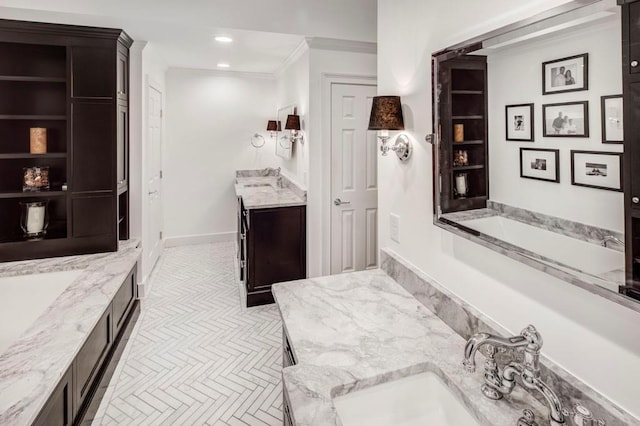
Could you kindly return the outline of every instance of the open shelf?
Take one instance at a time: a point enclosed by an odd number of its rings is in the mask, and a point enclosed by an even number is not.
[[[467,140],[469,141],[457,142],[453,142],[453,146],[461,146],[476,145],[480,145],[484,144],[484,140]]]
[[[452,89],[451,94],[456,95],[481,95],[485,93],[481,90],[453,90]]]
[[[61,197],[66,195],[68,191],[53,190],[48,191],[28,191],[24,192],[18,191],[6,191],[0,192],[0,199],[25,198],[46,198]]]
[[[454,120],[479,120],[484,118],[484,116],[482,115],[460,115],[456,116],[452,116],[451,118]]]
[[[483,169],[484,167],[484,165],[470,165],[468,166],[453,166],[452,168],[452,172],[468,170],[472,170]]]
[[[0,159],[55,159],[64,158],[68,157],[66,153],[49,153],[41,154],[19,153],[0,153]]]
[[[66,83],[66,78],[62,77],[49,77],[27,76],[18,76],[4,75],[0,75],[0,81],[28,82],[54,83]]]
[[[65,120],[67,119],[66,115],[18,115],[0,114],[0,120]]]

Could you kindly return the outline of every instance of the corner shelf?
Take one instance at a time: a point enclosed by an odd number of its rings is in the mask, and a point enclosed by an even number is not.
[[[67,153],[51,153],[41,154],[19,153],[0,153],[0,159],[63,159],[67,157]]]
[[[19,191],[6,191],[4,192],[0,192],[0,199],[26,198],[45,198],[62,197],[66,195],[69,191],[29,191],[25,192]]]

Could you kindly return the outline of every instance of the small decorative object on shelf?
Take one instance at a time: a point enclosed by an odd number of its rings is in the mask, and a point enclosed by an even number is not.
[[[43,154],[47,153],[47,128],[30,128],[30,154]]]
[[[50,186],[49,181],[49,166],[37,166],[33,167],[23,168],[23,192],[34,191],[49,190]]]
[[[42,200],[44,201],[30,202],[21,202],[20,204],[22,212],[21,213],[21,227],[26,237],[30,239],[38,239],[44,237],[48,224],[48,216],[47,212],[48,200]]]
[[[468,177],[467,173],[461,173],[455,175],[455,192],[457,198],[466,198],[469,189],[468,184]]]
[[[468,154],[467,150],[458,150],[454,151],[454,166],[458,167],[462,166],[466,166],[469,164],[468,161]]]
[[[454,127],[454,142],[463,142],[464,140],[464,125],[462,124],[455,124]]]

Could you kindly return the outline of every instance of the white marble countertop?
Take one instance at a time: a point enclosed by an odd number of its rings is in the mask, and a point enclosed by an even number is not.
[[[281,176],[254,176],[250,177],[236,177],[235,190],[236,196],[242,197],[245,208],[250,209],[280,207],[306,205],[306,192],[298,188],[291,182],[287,179]],[[279,184],[279,180],[284,183],[284,188]]]
[[[547,424],[547,409],[518,386],[511,395],[500,401],[491,401],[482,396],[480,387],[483,382],[483,356],[478,353],[476,362],[478,366],[476,373],[467,373],[461,365],[465,341],[435,315],[380,269],[277,284],[273,286],[273,291],[298,364],[283,370],[283,390],[289,398],[292,415],[296,425],[342,425],[333,405],[333,397],[381,383],[425,371],[432,371],[442,379],[483,425],[500,426],[514,426],[525,407],[533,410],[540,425]]]
[[[0,264],[0,277],[79,269],[84,270],[27,330],[22,336],[0,355],[0,425],[24,425],[31,424],[66,371],[128,274],[140,256],[139,240],[129,240],[121,243],[118,252],[23,261]]]

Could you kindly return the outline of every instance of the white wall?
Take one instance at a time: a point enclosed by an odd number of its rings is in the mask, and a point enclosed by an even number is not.
[[[258,169],[273,165],[274,141],[270,139],[266,127],[267,121],[273,117],[276,109],[276,80],[267,76],[239,74],[228,72],[170,68],[167,73],[165,122],[166,130],[163,149],[164,233],[166,238],[209,235],[213,238],[218,235],[236,231],[236,199],[233,186],[237,169]],[[263,133],[266,143],[260,150],[251,146],[250,139],[255,132]]]
[[[379,229],[381,246],[390,248],[514,334],[530,323],[538,327],[545,339],[543,353],[618,404],[640,418],[640,409],[637,397],[640,393],[640,341],[637,330],[640,314],[613,303],[446,232],[433,225],[432,182],[432,147],[424,142],[424,135],[432,132],[431,66],[430,54],[450,45],[562,4],[567,0],[495,0],[488,2],[459,0],[453,13],[450,1],[446,0],[379,0],[378,9],[378,93],[402,95],[407,133],[414,143],[413,157],[405,164],[401,164],[395,156],[379,157]],[[400,215],[400,244],[389,239],[389,213]]]
[[[310,55],[307,46],[303,43],[293,54],[288,63],[277,75],[277,91],[276,100],[277,108],[273,114],[274,118],[278,109],[291,105],[296,106],[300,120],[301,128],[305,133],[305,138],[310,131],[308,118],[309,104],[309,79]],[[281,167],[284,174],[303,188],[307,188],[309,167],[308,154],[308,145],[295,142],[293,148],[291,160],[275,156],[273,157],[276,167]],[[286,116],[281,122],[283,130],[285,128]]]
[[[621,29],[620,16],[616,15],[601,23],[591,23],[585,28],[578,29],[541,40],[535,40],[507,47],[488,54],[490,197],[494,201],[621,232],[624,228],[623,193],[571,185],[571,150],[585,150],[622,152],[622,145],[602,144],[600,96],[622,94],[621,55]],[[589,53],[589,91],[584,91],[543,96],[541,90],[542,80],[540,63],[578,54]],[[542,104],[581,101],[589,101],[589,138],[543,138]],[[519,147],[560,149],[560,183],[554,183],[520,178]],[[534,103],[535,131],[535,143],[505,141],[505,105]]]

